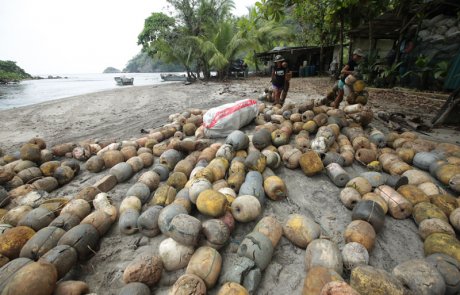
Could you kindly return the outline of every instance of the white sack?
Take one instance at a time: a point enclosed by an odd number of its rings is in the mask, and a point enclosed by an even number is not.
[[[258,114],[257,100],[245,99],[210,109],[206,112],[203,118],[203,123],[205,136],[209,138],[224,137],[228,136],[232,131],[237,130],[251,122]]]

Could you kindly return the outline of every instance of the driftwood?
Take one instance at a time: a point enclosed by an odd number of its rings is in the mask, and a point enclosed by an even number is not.
[[[460,125],[460,120],[459,116],[460,112],[460,88],[451,94],[438,113],[431,122],[433,126],[444,124],[451,124]]]
[[[430,127],[422,123],[419,117],[416,117],[412,119],[407,118],[405,114],[399,113],[389,113],[381,111],[377,113],[377,117],[383,121],[387,126],[390,129],[397,131],[402,131],[405,127],[405,129],[409,129],[423,134],[427,134],[422,131],[429,131]]]

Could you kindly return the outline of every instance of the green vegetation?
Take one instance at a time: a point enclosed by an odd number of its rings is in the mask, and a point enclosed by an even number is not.
[[[245,63],[258,71],[260,66],[254,54],[285,46],[320,46],[319,64],[323,64],[323,48],[330,46],[339,45],[339,68],[343,67],[348,58],[348,46],[352,41],[349,33],[359,28],[361,38],[359,46],[368,54],[360,67],[365,80],[370,85],[389,87],[405,84],[404,80],[418,80],[419,85],[430,83],[440,86],[448,72],[448,63],[443,60],[420,60],[415,64],[416,56],[409,59],[398,50],[405,38],[415,32],[409,32],[415,27],[419,28],[424,18],[433,17],[433,11],[443,1],[409,0],[259,0],[254,7],[249,8],[246,16],[236,17],[230,13],[234,5],[233,0],[167,0],[174,12],[170,15],[155,13],[145,20],[143,31],[138,35],[138,44],[142,46],[142,53],[131,60],[125,71],[143,71],[149,69],[165,70],[162,66],[172,64],[180,67],[192,78],[199,77],[202,72],[205,78],[210,78],[210,71],[217,71],[220,78],[226,78],[231,61],[244,58]],[[386,33],[398,32],[400,38],[395,38],[391,60],[386,56],[380,56],[375,44],[375,36],[381,35],[387,29]],[[400,22],[398,30],[385,22],[396,20]],[[379,23],[374,21],[383,16],[388,17]]]
[[[161,13],[153,13],[145,22],[144,29],[138,37],[138,44],[143,45],[143,51],[150,57],[159,59],[167,63],[173,63],[182,65],[189,77],[196,78],[203,72],[204,78],[209,78],[212,70],[217,71],[220,78],[225,78],[231,61],[238,58],[245,58],[246,62],[257,66],[257,62],[254,58],[254,53],[261,50],[268,50],[282,43],[287,44],[292,37],[292,31],[285,24],[274,21],[269,21],[259,17],[256,9],[252,9],[247,17],[236,18],[230,12],[234,5],[233,0],[167,0],[175,10],[176,14],[174,18]]]
[[[142,72],[140,73],[161,72],[184,72],[185,68],[182,66],[177,64],[167,63],[163,61],[156,57],[152,58],[145,52],[141,52],[129,61],[127,65],[123,70],[123,72],[135,73]]]
[[[18,82],[25,79],[30,79],[32,78],[30,74],[26,73],[23,69],[16,65],[16,62],[12,61],[1,61],[0,59],[0,84],[5,84],[14,82]]]
[[[381,56],[375,46],[374,37],[383,31],[390,34],[392,29],[385,26],[374,27],[374,20],[380,16],[385,15],[390,16],[389,21],[400,19],[399,36],[394,44],[394,49],[398,49],[406,38],[413,41],[415,45],[425,45],[416,38],[423,20],[438,15],[443,10],[450,9],[457,14],[456,18],[460,18],[460,9],[454,5],[447,6],[441,1],[407,0],[260,0],[256,4],[258,13],[266,19],[280,22],[290,20],[296,25],[296,41],[298,45],[318,46],[322,48],[329,45],[340,44],[339,65],[340,69],[345,62],[344,45],[350,42],[348,33],[358,28],[367,28],[364,38],[368,39],[367,46],[361,48],[367,52],[365,60],[360,66],[360,71],[368,84],[379,87],[392,87],[396,85],[400,85],[425,89],[441,89],[449,69],[449,61],[436,59],[415,53],[411,57],[403,59],[399,50],[394,51],[395,55],[392,60],[388,61],[385,56]],[[322,63],[322,49],[320,57]]]

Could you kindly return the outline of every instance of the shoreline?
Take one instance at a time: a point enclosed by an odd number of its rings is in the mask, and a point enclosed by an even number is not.
[[[221,104],[250,97],[257,98],[255,91],[264,91],[243,80],[236,80],[228,83],[212,82],[199,82],[189,85],[171,82],[164,84],[159,84],[107,90],[41,102],[36,104],[0,110],[0,115],[3,121],[0,130],[0,147],[6,152],[13,152],[18,150],[21,144],[34,137],[40,137],[44,139],[49,147],[56,144],[72,141],[90,140],[97,138],[129,139],[135,137],[141,137],[140,129],[154,128],[166,123],[169,115],[193,107],[209,108]]]
[[[119,88],[103,90],[96,91],[83,94],[69,96],[58,98],[48,100],[29,105],[17,106],[11,108],[5,109],[0,109],[0,114],[4,111],[15,110],[19,110],[27,108],[31,108],[39,106],[41,106],[49,104],[55,104],[62,101],[62,102],[66,100],[78,99],[78,98],[90,95],[98,95],[96,94],[103,95],[104,93],[111,92],[119,92],[132,88],[150,88],[154,86],[155,85],[142,85],[140,86],[132,86],[124,88]]]

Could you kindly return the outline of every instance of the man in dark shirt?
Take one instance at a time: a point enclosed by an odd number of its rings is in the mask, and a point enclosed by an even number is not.
[[[286,81],[288,72],[289,72],[287,66],[283,66],[283,64],[284,58],[280,55],[276,55],[275,60],[274,59],[275,64],[272,71],[272,77],[271,81],[272,81],[274,100],[274,104],[280,104],[281,94],[284,89],[286,85]]]
[[[354,50],[353,53],[352,57],[349,61],[344,67],[341,72],[341,77],[339,81],[338,82],[338,94],[331,106],[335,108],[338,108],[343,99],[344,93],[345,79],[346,79],[348,75],[352,75],[354,73],[355,69],[360,61],[361,61],[364,54],[362,50],[358,48],[358,49]]]
[[[283,67],[286,68],[287,74],[286,72],[285,80],[285,84],[283,89],[281,93],[280,101],[281,105],[283,105],[287,96],[287,94],[289,90],[290,82],[291,77],[292,79],[292,73],[293,72],[289,71],[287,62],[284,61],[282,64]]]

